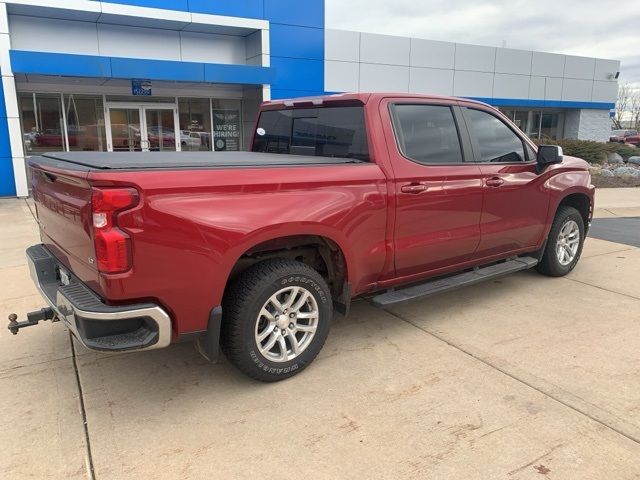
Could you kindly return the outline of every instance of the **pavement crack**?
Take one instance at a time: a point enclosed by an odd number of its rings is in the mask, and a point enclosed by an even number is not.
[[[84,400],[84,395],[80,378],[77,361],[77,357],[72,334],[69,332],[70,348],[71,346],[73,364],[78,390],[79,403],[83,424],[86,449],[86,458],[89,480],[96,480],[90,439],[88,428],[87,418]]]
[[[404,317],[388,309],[381,309],[398,319],[433,337],[449,346],[524,385],[540,393],[616,433],[640,445],[640,429],[624,421],[607,411],[580,398],[561,388],[546,381],[499,360],[493,361],[484,357],[481,352],[473,352],[470,348],[461,346],[438,334],[434,333]],[[505,365],[498,365],[498,363],[505,363]]]
[[[592,287],[611,293],[623,296],[637,300],[640,300],[640,297],[638,297],[628,294],[612,290],[596,285],[592,284],[579,280],[568,277],[565,277],[565,279],[571,281]]]

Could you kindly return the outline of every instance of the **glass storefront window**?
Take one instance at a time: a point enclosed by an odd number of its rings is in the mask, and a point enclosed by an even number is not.
[[[179,122],[181,151],[212,151],[210,99],[197,99],[183,98],[178,101]]]
[[[26,155],[51,151],[66,151],[60,94],[20,94],[19,100],[22,120],[23,138]]]
[[[64,105],[67,124],[67,132],[69,143],[69,150],[74,151],[106,151],[106,140],[104,116],[103,102],[101,96],[97,96],[77,95],[73,94],[71,95],[64,95]]]
[[[214,145],[216,151],[238,151],[242,149],[242,131],[241,100],[226,100],[212,100],[212,113],[214,124]]]
[[[562,137],[563,129],[562,130],[564,115],[559,113],[547,113],[541,112],[540,127],[540,138],[543,139],[547,138],[555,140]]]

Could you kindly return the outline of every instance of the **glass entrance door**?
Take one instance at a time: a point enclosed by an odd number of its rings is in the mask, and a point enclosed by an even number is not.
[[[121,152],[142,151],[142,138],[140,110],[131,108],[109,108],[107,135],[108,137],[108,151]]]
[[[176,132],[178,132],[177,111],[175,105],[159,104],[135,104],[111,103],[104,106],[107,111],[106,120],[107,146],[109,152],[162,151],[175,151],[180,150],[180,142],[176,140]]]

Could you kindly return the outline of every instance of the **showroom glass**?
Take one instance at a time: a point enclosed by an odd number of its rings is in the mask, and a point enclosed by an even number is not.
[[[286,154],[300,154],[314,156],[352,158],[367,161],[369,156],[364,117],[364,110],[362,106],[348,107],[300,108],[292,110],[263,111],[260,116],[254,142],[253,151]]]
[[[30,94],[21,94],[19,98],[22,122],[23,139],[26,155],[50,151],[61,151],[66,150],[65,145],[61,99],[59,94]]]
[[[486,112],[473,109],[466,109],[470,132],[477,141],[480,152],[480,161],[484,162],[501,163],[507,163],[522,162],[526,160],[523,141],[509,127],[496,117]]]
[[[402,153],[408,158],[422,164],[453,164],[463,162],[463,157],[457,127],[450,106],[409,104],[400,104],[392,106],[395,133]]]
[[[216,151],[238,151],[242,149],[242,114],[241,109],[242,105],[240,100],[227,99],[219,100],[212,100],[213,131],[214,135],[213,144]]]
[[[107,151],[104,115],[102,96],[77,95],[73,94],[69,95],[65,94],[63,98],[69,144],[69,150],[74,151]]]
[[[211,151],[212,149],[210,100],[198,98],[180,98],[178,102],[180,137],[181,151]]]
[[[149,151],[176,151],[176,137],[174,119],[174,113],[173,109],[155,108],[145,108],[144,112],[146,124],[148,147]]]

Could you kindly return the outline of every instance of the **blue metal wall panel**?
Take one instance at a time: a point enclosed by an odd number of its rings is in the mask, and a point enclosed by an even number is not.
[[[293,98],[304,97],[315,97],[319,96],[324,95],[325,92],[321,91],[311,91],[297,90],[275,89],[271,89],[271,96],[272,100],[276,100]]]
[[[265,67],[241,65],[205,64],[204,76],[206,82],[262,85],[271,83],[272,77],[272,73],[271,69]]]
[[[147,60],[120,58],[114,57],[110,59],[111,63],[112,77],[117,78],[135,78],[155,80],[183,81],[200,82],[204,82],[204,64],[200,63],[157,60]]]
[[[10,54],[14,73],[46,74],[85,77],[138,79],[199,82],[211,82],[259,85],[270,83],[272,76],[270,68],[257,66],[215,64],[111,57],[106,57],[11,50]]]
[[[315,28],[277,24],[272,24],[270,28],[270,44],[272,56],[324,60],[324,30]]]
[[[0,82],[0,196],[16,196],[16,191],[9,134],[7,122],[7,118],[6,107],[4,99],[4,92],[2,82]]]
[[[17,73],[32,73],[54,75],[80,76],[106,78],[111,77],[111,65],[109,57],[104,57],[84,55],[50,53],[14,50],[10,50],[11,63],[13,71]]]
[[[469,98],[483,102],[493,106],[508,107],[520,107],[543,108],[588,109],[595,109],[610,110],[616,107],[614,103],[598,102],[580,102],[572,101],[550,100],[524,99],[510,99],[498,98],[476,97],[469,97]]]
[[[305,91],[324,91],[324,61],[278,57],[271,57],[271,65],[274,70],[275,78],[272,84],[272,89],[296,90]]]
[[[188,0],[188,10],[195,13],[202,13],[229,16],[260,19],[264,19],[264,4],[263,0]]]
[[[325,4],[324,0],[264,0],[264,17],[272,23],[313,27],[321,29],[325,29]]]

